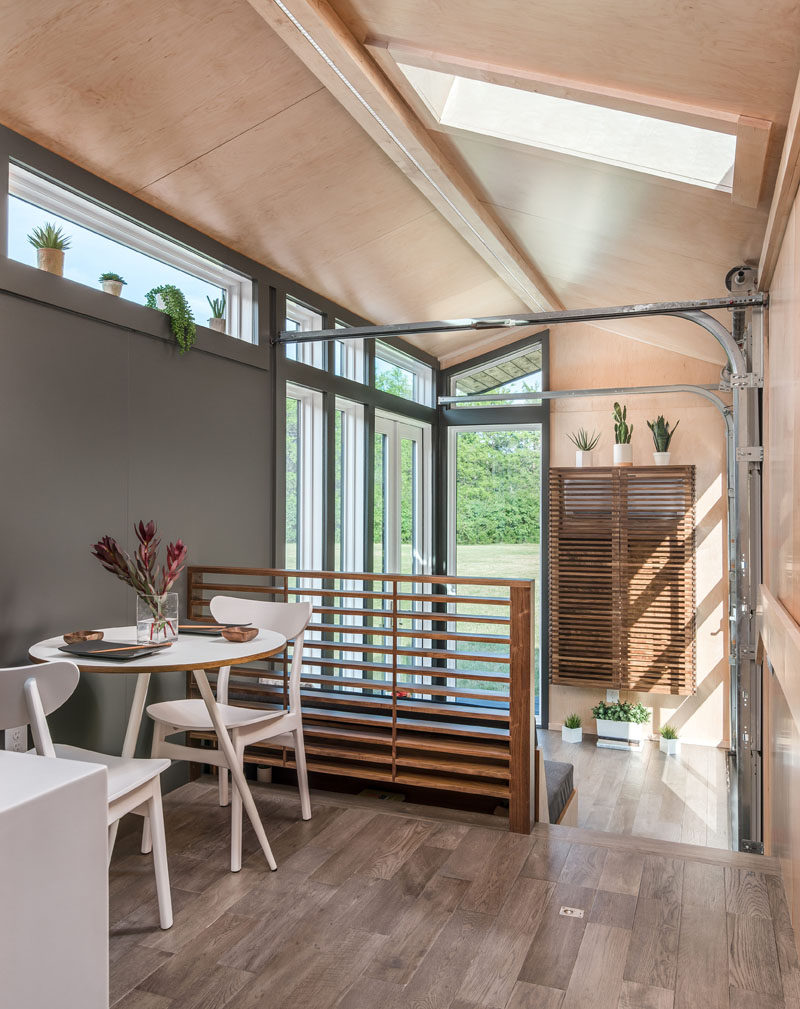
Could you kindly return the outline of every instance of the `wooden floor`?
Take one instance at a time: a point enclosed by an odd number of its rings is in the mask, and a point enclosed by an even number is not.
[[[579,800],[579,827],[728,849],[730,844],[725,752],[720,748],[683,744],[681,755],[668,757],[661,753],[657,742],[646,741],[641,752],[596,748],[594,736],[578,744],[562,743],[559,732],[539,730],[538,737],[546,758],[572,763]]]
[[[561,827],[538,826],[533,836],[510,835],[496,817],[436,818],[437,812],[329,795],[315,796],[313,820],[301,822],[296,792],[258,785],[253,790],[280,867],[270,874],[246,828],[244,868],[236,875],[227,871],[228,812],[216,806],[216,786],[207,779],[188,784],[164,799],[176,921],[171,931],[158,930],[150,858],[136,853],[140,820],[124,822],[111,868],[112,914],[112,1003],[124,1009],[478,1009],[800,1009],[800,969],[776,861],[703,847]],[[583,919],[559,914],[562,906],[582,909]]]

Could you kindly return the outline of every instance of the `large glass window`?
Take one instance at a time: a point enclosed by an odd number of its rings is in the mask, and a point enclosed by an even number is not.
[[[536,607],[541,608],[541,495],[542,433],[539,425],[508,427],[453,427],[449,433],[449,572],[458,576],[519,578],[536,581]],[[541,618],[535,617],[535,701],[537,716],[540,710],[541,683],[540,644]],[[459,659],[458,668],[491,673],[497,671],[495,663]],[[496,606],[475,604],[470,613],[493,617]],[[476,653],[503,650],[485,642],[470,647]],[[486,690],[505,690],[505,686],[489,681],[481,681],[474,684]],[[506,589],[483,586],[481,590],[484,595],[507,595]],[[461,622],[457,630],[470,634],[470,624]]]
[[[433,392],[432,369],[421,362],[381,341],[377,341],[375,351],[375,387],[380,390],[402,398],[426,405],[431,405]]]
[[[375,425],[375,461],[374,570],[395,573],[421,574],[429,571],[430,547],[430,428],[426,425],[420,425],[379,413]]]
[[[324,316],[311,308],[291,298],[286,298],[286,309],[285,330],[295,332],[305,332],[324,329]],[[285,346],[286,358],[324,370],[327,366],[327,343],[290,343]]]
[[[334,352],[334,373],[339,376],[362,383],[366,382],[366,358],[363,339],[336,339],[333,344]],[[335,324],[335,329],[343,329],[350,328],[344,323],[337,320]]]
[[[484,405],[497,405],[510,406],[542,401],[534,394],[542,390],[542,361],[543,357],[541,344],[537,343],[524,348],[512,351],[506,356],[464,371],[454,377],[450,382],[451,394],[455,396],[483,396]],[[519,398],[503,400],[492,400],[493,395],[512,395]]]
[[[304,570],[319,570],[323,562],[323,512],[324,488],[323,465],[323,409],[321,393],[295,385],[287,385],[286,402],[286,567]]]
[[[336,570],[360,572],[363,568],[364,524],[364,411],[362,405],[337,397],[335,405],[335,490],[334,515],[336,532],[334,566]]]
[[[96,203],[12,163],[9,167],[8,246],[10,259],[36,266],[36,251],[27,239],[33,229],[51,223],[69,237],[70,245],[65,255],[64,277],[99,289],[101,273],[114,272],[125,279],[121,297],[144,305],[145,293],[157,286],[173,284],[183,292],[197,322],[205,326],[211,313],[208,301],[226,296],[226,333],[252,343],[254,339],[253,281],[248,278]]]

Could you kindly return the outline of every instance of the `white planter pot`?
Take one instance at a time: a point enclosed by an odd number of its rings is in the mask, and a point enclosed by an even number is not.
[[[162,311],[166,311],[166,305],[162,295],[160,294],[156,294],[155,301],[157,310]]]
[[[103,291],[117,297],[121,296],[123,285],[122,283],[118,281],[107,280],[102,282],[102,287]]]
[[[569,728],[566,726],[562,726],[562,741],[569,743],[580,743],[582,740],[582,727],[574,728]]]
[[[593,465],[593,453],[591,452],[576,450],[575,457],[575,466],[579,468],[590,467]]]
[[[662,752],[669,756],[676,756],[680,755],[681,749],[680,739],[666,739],[662,737],[659,744],[661,752]]]
[[[615,466],[632,466],[632,444],[615,444],[613,448],[613,462]]]
[[[226,318],[221,318],[213,317],[208,319],[208,327],[218,332],[225,333],[226,331]]]
[[[656,466],[667,466],[669,465],[671,453],[669,452],[653,452],[653,459]]]
[[[639,748],[644,737],[646,725],[632,722],[620,722],[602,719],[596,719],[597,731],[597,746],[627,749],[634,743]]]

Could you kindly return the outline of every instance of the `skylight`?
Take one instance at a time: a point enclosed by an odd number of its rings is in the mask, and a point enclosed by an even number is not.
[[[558,152],[708,188],[731,192],[736,141],[733,135],[576,101],[400,64],[401,70],[439,122],[444,126]]]

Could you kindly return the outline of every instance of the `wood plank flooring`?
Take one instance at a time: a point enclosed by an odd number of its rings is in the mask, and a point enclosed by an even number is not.
[[[800,969],[777,863],[773,859],[631,836],[539,825],[531,837],[509,834],[499,818],[454,814],[321,793],[313,796],[314,819],[303,823],[294,790],[256,785],[253,790],[280,868],[270,874],[248,825],[244,829],[244,867],[238,875],[228,872],[229,811],[218,807],[216,783],[202,778],[164,797],[175,919],[172,930],[159,930],[150,857],[138,853],[140,822],[134,816],[124,820],[111,868],[111,999],[116,1009],[485,1009],[798,1009]],[[563,906],[584,910],[583,918],[560,914]]]
[[[593,736],[577,744],[564,744],[558,731],[538,730],[538,740],[546,758],[572,763],[579,800],[578,827],[728,849],[730,844],[725,754],[720,748],[683,744],[680,756],[666,757],[660,750],[657,742],[646,741],[641,752],[597,748]]]

